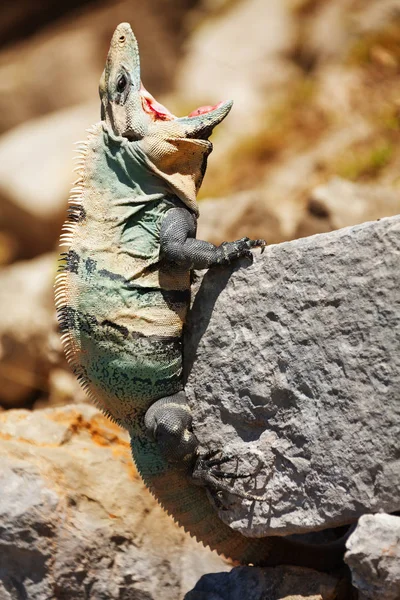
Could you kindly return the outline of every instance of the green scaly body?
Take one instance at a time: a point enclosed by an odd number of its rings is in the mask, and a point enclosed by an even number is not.
[[[178,277],[159,270],[159,230],[161,221],[168,210],[176,205],[171,194],[167,195],[161,180],[147,169],[140,149],[122,138],[118,139],[110,133],[103,122],[94,127],[86,144],[81,146],[79,176],[75,189],[76,197],[71,199],[72,213],[67,225],[67,251],[63,271],[60,277],[62,305],[59,309],[66,348],[73,361],[75,372],[103,409],[123,426],[141,406],[145,409],[153,399],[172,394],[181,389],[181,334],[189,299],[189,273]]]

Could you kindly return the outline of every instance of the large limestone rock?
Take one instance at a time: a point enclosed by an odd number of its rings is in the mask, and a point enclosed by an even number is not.
[[[67,598],[71,600],[105,600],[142,598],[148,600],[179,600],[203,574],[231,568],[221,558],[198,544],[178,529],[143,486],[133,466],[127,434],[88,404],[33,412],[22,410],[4,411],[0,417],[0,600]]]
[[[196,12],[191,17],[191,22],[195,25],[187,41],[184,53],[177,69],[174,98],[177,108],[216,103],[217,101],[230,98],[234,100],[234,108],[215,134],[218,138],[208,169],[205,185],[212,180],[224,182],[223,173],[228,153],[234,148],[240,148],[259,134],[265,126],[267,110],[281,98],[285,89],[299,76],[299,69],[288,56],[295,42],[295,20],[287,3],[280,0],[240,0],[233,2],[215,2],[211,1],[203,2],[203,20],[196,19]],[[214,183],[211,195],[219,194],[219,185]],[[240,43],[251,32],[251,43]],[[239,162],[242,153],[237,152]]]
[[[351,569],[353,584],[359,591],[359,600],[398,600],[400,596],[400,517],[384,514],[369,515],[361,517],[355,530],[346,543],[348,551],[345,556],[345,560]]]
[[[189,102],[210,101],[231,97],[235,99],[235,109],[228,123],[228,128],[240,124],[241,135],[247,130],[246,125],[252,121],[250,112],[261,110],[266,88],[270,90],[285,81],[293,73],[284,54],[290,51],[294,40],[294,22],[292,14],[287,5],[279,0],[269,0],[268,5],[262,0],[240,0],[233,3],[226,3],[225,10],[219,10],[215,2],[207,3],[210,9],[208,15],[194,30],[186,46],[186,53],[179,67],[177,82],[177,92]],[[251,43],[238,43],[251,32]]]
[[[194,303],[185,343],[188,395],[194,415],[194,428],[203,446],[221,449],[235,458],[223,466],[228,471],[250,476],[232,481],[232,494],[221,493],[216,503],[220,518],[246,536],[283,535],[331,527],[351,522],[364,513],[382,510],[392,512],[399,509],[400,463],[399,459],[400,439],[400,310],[400,217],[394,217],[325,234],[269,247],[262,256],[256,256],[253,265],[245,262],[230,269],[215,269],[205,275]]]

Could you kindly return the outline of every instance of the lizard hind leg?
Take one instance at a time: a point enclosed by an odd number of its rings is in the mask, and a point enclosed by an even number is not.
[[[145,426],[148,432],[155,440],[163,457],[170,463],[174,463],[178,466],[188,469],[192,466],[194,460],[197,452],[198,441],[192,430],[192,418],[189,407],[187,403],[185,393],[182,391],[174,395],[159,399],[150,406],[145,415]]]
[[[223,455],[217,451],[200,452],[198,441],[192,430],[192,420],[189,406],[184,391],[157,401],[146,411],[145,424],[147,432],[156,443],[150,443],[150,448],[137,433],[132,435],[132,449],[136,464],[145,482],[167,512],[173,515],[175,520],[187,531],[199,541],[225,555],[244,564],[271,566],[288,564],[325,570],[329,570],[341,565],[345,549],[343,541],[331,545],[327,548],[320,545],[316,547],[306,546],[283,537],[257,538],[246,538],[220,520],[215,508],[223,508],[224,502],[220,502],[224,492],[232,493],[225,474],[220,469],[233,458],[228,455]],[[163,461],[175,465],[169,470],[157,470],[154,466],[158,459],[158,452],[162,455]],[[244,494],[243,498],[258,499]],[[152,450],[151,445],[157,446],[157,451]],[[190,481],[199,484],[190,486]],[[210,494],[214,502],[210,502]]]
[[[246,494],[239,494],[232,489],[227,480],[250,477],[250,473],[241,475],[231,472],[225,472],[220,469],[224,464],[231,461],[233,457],[222,453],[219,449],[216,450],[201,452],[198,440],[193,432],[192,425],[192,416],[186,398],[185,392],[181,391],[174,395],[162,398],[153,403],[146,413],[145,418],[145,426],[147,431],[155,441],[164,459],[175,467],[185,471],[195,485],[206,487],[214,498],[224,492],[240,496],[246,499],[259,500],[264,499]]]

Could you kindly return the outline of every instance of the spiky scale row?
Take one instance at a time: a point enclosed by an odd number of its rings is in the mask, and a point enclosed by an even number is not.
[[[78,178],[73,182],[68,201],[69,206],[67,219],[63,225],[60,240],[60,247],[70,247],[72,243],[74,234],[79,218],[79,211],[83,204],[84,183],[84,164],[87,153],[88,142],[79,142],[79,148],[81,163],[78,168]],[[61,329],[64,321],[63,315],[63,311],[68,308],[68,292],[67,285],[68,275],[66,271],[67,265],[68,252],[62,252],[59,259],[62,263],[59,267],[59,272],[55,279],[55,301],[57,316]],[[72,334],[70,328],[61,337],[61,341],[66,358],[71,368],[77,375],[78,379],[82,379],[79,370],[80,366]],[[87,392],[95,402],[95,396],[90,393],[90,389],[86,389]]]

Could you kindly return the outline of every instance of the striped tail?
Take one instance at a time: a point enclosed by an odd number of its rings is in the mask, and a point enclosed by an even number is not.
[[[137,468],[145,484],[156,499],[174,521],[199,542],[217,552],[242,564],[249,564],[257,566],[275,566],[285,564],[312,568],[323,571],[334,569],[342,564],[345,547],[345,539],[340,538],[336,543],[309,545],[282,537],[247,538],[221,521],[208,499],[205,488],[194,485],[186,474],[165,461],[158,450],[157,443],[150,440],[142,430],[130,430],[132,454]]]

